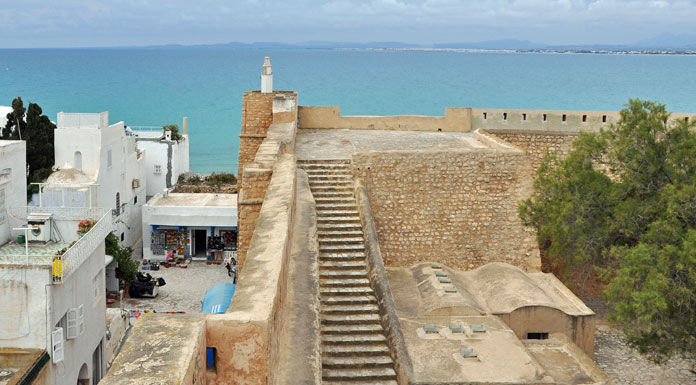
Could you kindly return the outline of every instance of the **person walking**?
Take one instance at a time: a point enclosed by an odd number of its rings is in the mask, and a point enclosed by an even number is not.
[[[235,284],[236,286],[237,272],[237,267],[236,260],[234,259],[232,259],[232,268],[231,268],[233,276],[233,284]]]

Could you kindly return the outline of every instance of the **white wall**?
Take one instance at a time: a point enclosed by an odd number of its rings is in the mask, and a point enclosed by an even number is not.
[[[120,202],[119,215],[114,218],[114,232],[123,246],[132,246],[141,238],[141,208],[146,200],[147,179],[146,170],[147,155],[137,153],[135,138],[125,135],[125,126],[122,121],[108,126],[108,113],[105,118],[106,123],[81,125],[77,123],[61,127],[61,122],[66,120],[79,121],[79,119],[67,119],[76,116],[86,117],[84,121],[97,121],[96,117],[105,114],[68,114],[60,113],[58,119],[59,125],[55,132],[56,166],[60,168],[75,168],[75,152],[80,151],[82,160],[82,170],[97,184],[95,196],[92,206],[116,209],[116,196],[118,192]],[[139,186],[134,188],[134,179],[139,180]],[[74,204],[80,200],[71,199],[69,203]],[[58,197],[60,193],[54,193],[54,198]],[[120,241],[122,233],[125,240]],[[56,204],[54,199],[49,202]]]
[[[80,368],[85,363],[92,374],[92,354],[101,341],[105,339],[106,330],[105,266],[104,242],[102,241],[85,262],[59,285],[49,285],[48,311],[47,336],[45,343],[50,352],[50,334],[68,309],[83,305],[85,332],[75,339],[66,340],[64,344],[65,357],[63,362],[56,364],[50,363],[51,367],[52,384],[63,385],[76,385]],[[102,373],[105,373],[105,359],[102,359]],[[102,357],[105,357],[104,344],[102,344]]]
[[[2,307],[0,314],[0,347],[8,347],[28,349],[47,349],[47,331],[46,327],[47,317],[47,286],[51,284],[51,274],[49,268],[36,266],[31,268],[27,267],[16,268],[0,267],[0,303]]]
[[[0,140],[0,244],[3,244],[11,238],[12,228],[20,227],[25,224],[22,220],[16,219],[9,215],[8,209],[12,207],[26,206],[26,142],[22,141],[8,141]]]
[[[149,198],[161,192],[166,188],[171,187],[175,185],[180,174],[185,173],[189,171],[189,139],[187,135],[182,135],[182,139],[178,142],[155,138],[140,133],[141,136],[136,139],[138,149],[145,152],[147,160],[145,168],[148,180],[147,191],[146,193]],[[167,178],[169,168],[171,168],[171,176]],[[159,166],[159,173],[156,172],[156,166]],[[171,146],[171,157],[168,151]]]

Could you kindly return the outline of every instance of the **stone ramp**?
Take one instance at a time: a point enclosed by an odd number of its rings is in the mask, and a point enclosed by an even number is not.
[[[388,344],[380,320],[378,303],[367,276],[365,249],[362,227],[354,194],[350,160],[298,160],[298,165],[307,171],[311,190],[316,201],[319,248],[319,266],[321,315],[322,378],[323,384],[357,385],[361,384],[396,385],[396,375]]]

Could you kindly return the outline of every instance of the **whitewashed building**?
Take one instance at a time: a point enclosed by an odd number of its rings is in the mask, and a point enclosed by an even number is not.
[[[187,119],[184,117],[183,132],[178,140],[173,140],[170,134],[165,133],[162,129],[152,130],[127,131],[128,134],[136,138],[136,145],[138,149],[146,154],[146,171],[147,177],[146,194],[148,199],[156,194],[174,186],[177,182],[179,175],[189,172],[189,138],[187,134]]]
[[[157,260],[164,260],[169,252],[174,251],[177,257],[206,257],[211,248],[220,251],[237,251],[237,194],[175,193],[160,193],[151,198],[143,208],[143,258]],[[214,241],[213,245],[209,245],[209,241]]]
[[[38,204],[42,206],[75,207],[103,207],[112,209],[113,229],[122,245],[132,246],[141,238],[141,208],[146,200],[146,154],[136,149],[135,138],[126,134],[124,122],[109,125],[109,112],[82,114],[60,112],[58,116],[54,142],[56,170],[43,185]]]
[[[11,229],[18,227],[24,224],[21,220],[11,217],[8,213],[8,209],[12,207],[26,206],[27,187],[26,184],[26,142],[20,141],[0,140],[0,240],[0,245],[10,239]]]
[[[22,350],[46,350],[51,358],[47,368],[48,383],[58,385],[95,384],[105,373],[106,297],[104,278],[105,259],[104,248],[104,239],[111,229],[111,213],[109,209],[87,208],[40,207],[14,207],[6,209],[8,216],[33,230],[12,230],[10,235],[0,238],[0,302],[0,348],[12,348]],[[78,235],[78,222],[93,219],[92,227],[82,235]],[[15,242],[20,234],[33,241],[25,243]]]

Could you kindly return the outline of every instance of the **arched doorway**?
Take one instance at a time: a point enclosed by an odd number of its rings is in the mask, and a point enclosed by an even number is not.
[[[88,366],[84,362],[80,369],[78,376],[77,385],[91,385],[91,378],[90,378]]]

